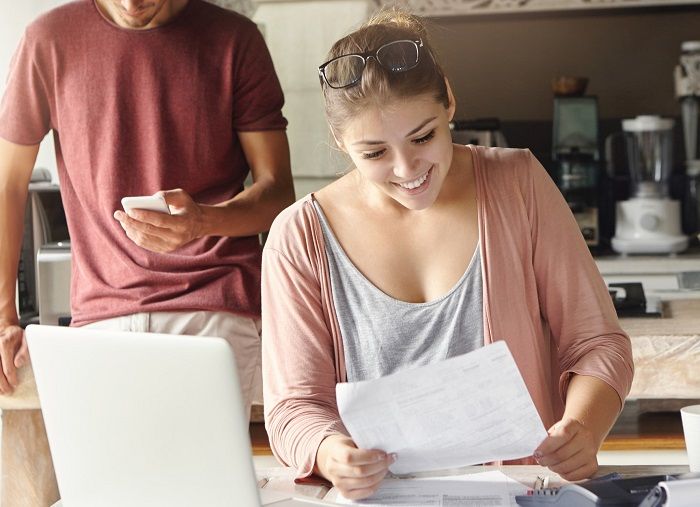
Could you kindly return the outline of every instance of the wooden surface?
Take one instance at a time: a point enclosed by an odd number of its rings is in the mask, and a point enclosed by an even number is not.
[[[634,401],[628,401],[625,408],[602,446],[602,450],[608,451],[631,450],[680,450],[685,449],[685,445],[679,408],[697,401],[698,400],[681,400],[661,403]],[[250,426],[251,441],[254,455],[271,455],[268,437],[263,424],[254,422]]]
[[[630,450],[680,450],[685,449],[685,445],[679,408],[693,402],[689,401],[678,402],[674,405],[660,403],[656,404],[643,401],[628,401],[625,408],[603,444],[602,449],[607,451]]]
[[[259,422],[252,422],[250,425],[250,433],[253,455],[272,455],[272,453],[269,444],[269,440],[263,423]]]

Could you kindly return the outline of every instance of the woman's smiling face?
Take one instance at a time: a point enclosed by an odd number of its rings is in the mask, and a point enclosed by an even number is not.
[[[436,201],[452,162],[453,149],[449,124],[454,112],[454,99],[448,109],[431,95],[420,95],[403,101],[395,100],[386,105],[370,107],[347,123],[339,139],[340,146],[348,153],[364,180],[386,197],[392,199],[407,209],[416,210],[427,209]]]

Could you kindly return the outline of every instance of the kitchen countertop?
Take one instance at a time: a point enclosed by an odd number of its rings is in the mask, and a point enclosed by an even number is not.
[[[662,312],[663,318],[645,317],[621,318],[620,323],[623,328],[631,337],[638,336],[684,335],[695,336],[700,335],[700,300],[692,299],[680,299],[663,302]]]
[[[631,336],[636,370],[634,383],[629,397],[635,399],[700,399],[700,348],[700,300],[672,300],[664,303],[664,318],[620,318],[621,327]],[[21,384],[15,396],[0,396],[0,409],[26,409],[39,407],[33,375],[30,368],[22,368],[20,372]]]
[[[676,300],[664,302],[663,310],[664,318],[620,318],[620,325],[631,337],[635,366],[635,376],[629,398],[636,399],[700,399],[700,322],[700,300]]]
[[[685,252],[674,255],[608,255],[598,256],[594,258],[597,265],[602,275],[613,273],[624,274],[670,274],[685,271],[695,271],[700,270],[700,247],[696,246]]]

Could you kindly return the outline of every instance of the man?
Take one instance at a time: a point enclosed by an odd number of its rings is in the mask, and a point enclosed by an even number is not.
[[[14,57],[0,111],[0,391],[9,395],[18,385],[17,369],[28,363],[26,343],[14,309],[15,285],[27,188],[41,139],[53,129],[61,190],[71,237],[73,270],[71,292],[72,325],[128,330],[221,336],[229,340],[236,353],[244,395],[250,404],[259,367],[260,343],[259,307],[260,247],[257,234],[268,229],[275,215],[294,200],[281,89],[263,38],[251,20],[199,0],[77,0],[46,13],[28,27]],[[152,194],[161,191],[173,215],[142,211],[126,214],[120,207],[121,197]],[[254,184],[243,190],[243,183],[250,170]]]

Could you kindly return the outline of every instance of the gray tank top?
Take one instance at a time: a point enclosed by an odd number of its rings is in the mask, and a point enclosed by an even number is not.
[[[469,352],[483,346],[483,314],[481,260],[478,246],[464,274],[449,292],[437,299],[423,303],[409,303],[390,297],[375,286],[360,272],[345,253],[334,234],[319,204],[314,201],[314,207],[322,225],[329,266],[333,299],[342,337],[348,382],[379,378],[405,368],[424,365]]]

